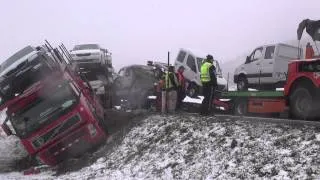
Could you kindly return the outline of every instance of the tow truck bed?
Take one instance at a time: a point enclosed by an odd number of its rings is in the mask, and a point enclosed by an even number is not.
[[[219,97],[219,100],[216,99],[213,103],[217,106],[223,105],[222,107],[228,111],[230,111],[237,115],[244,115],[248,113],[257,113],[261,114],[268,113],[282,113],[287,110],[286,105],[285,97],[283,91],[230,91],[226,92],[222,92]],[[221,99],[229,99],[229,101],[221,101]]]

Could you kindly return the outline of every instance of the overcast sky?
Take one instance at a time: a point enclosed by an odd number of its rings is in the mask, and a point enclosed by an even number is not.
[[[209,52],[217,59],[223,62],[230,60],[248,50],[265,43],[281,42],[289,40],[296,39],[296,30],[299,22],[306,18],[319,19],[320,0],[213,0],[99,0],[0,0],[0,28],[1,32],[0,41],[0,58],[1,62],[26,45],[39,45],[46,39],[56,45],[62,42],[70,49],[76,44],[85,43],[98,43],[113,52],[113,62],[117,70],[124,65],[144,63],[148,60],[157,60],[166,61],[168,51],[172,52],[171,60],[175,59],[175,52],[181,47],[201,50],[203,52]]]

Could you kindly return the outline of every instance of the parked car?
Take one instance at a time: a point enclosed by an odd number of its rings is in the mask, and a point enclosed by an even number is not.
[[[300,48],[285,44],[279,43],[278,44],[266,45],[257,47],[246,59],[245,63],[241,65],[235,69],[234,77],[234,81],[237,85],[237,90],[245,90],[249,88],[266,89],[270,90],[279,87],[283,87],[286,80],[287,79],[288,63],[290,60],[302,58],[303,54],[303,50]]]
[[[120,69],[117,77],[114,82],[115,89],[114,91],[119,104],[121,100],[127,100],[131,107],[136,107],[140,108],[146,106],[148,101],[148,96],[154,94],[154,85],[158,80],[154,66],[142,65],[130,65],[132,66],[127,66]]]
[[[207,54],[201,53],[198,52],[197,54],[192,51],[185,49],[180,49],[176,58],[174,65],[176,70],[181,66],[185,67],[184,75],[188,83],[187,92],[188,96],[193,97],[197,96],[197,95],[201,94],[202,88],[201,89],[202,86],[200,78],[200,71],[202,63],[202,62],[205,58]],[[217,80],[218,86],[217,90],[220,91],[226,91],[227,89],[227,81],[223,78],[221,69],[218,61],[214,60],[213,64],[215,65],[216,69]]]
[[[111,55],[108,51],[107,49],[103,49],[100,45],[96,44],[81,44],[79,45],[75,45],[73,49],[72,49],[70,53],[73,59],[72,63],[85,68],[87,67],[92,68],[98,68],[106,66],[111,67],[112,67],[112,62]]]

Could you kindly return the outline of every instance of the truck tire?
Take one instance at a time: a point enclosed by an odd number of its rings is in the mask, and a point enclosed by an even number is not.
[[[248,104],[246,99],[237,99],[235,102],[233,110],[234,114],[234,115],[241,116],[247,115],[248,111]]]
[[[290,97],[290,112],[291,116],[295,119],[307,119],[311,118],[312,106],[313,101],[312,98],[312,93],[307,88],[303,87],[297,87],[293,92],[291,96]]]
[[[191,82],[187,89],[187,95],[192,98],[193,98],[197,97],[199,93],[199,89],[197,85],[195,83]]]
[[[242,76],[240,76],[237,82],[237,90],[242,91],[248,90],[248,82],[246,77]]]

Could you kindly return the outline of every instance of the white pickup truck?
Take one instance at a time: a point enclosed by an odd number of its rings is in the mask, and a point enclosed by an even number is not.
[[[273,90],[276,88],[282,88],[287,78],[288,64],[289,61],[303,57],[303,50],[300,48],[285,44],[280,43],[276,44],[260,46],[253,50],[253,52],[246,58],[245,63],[236,68],[234,74],[234,81],[237,85],[237,90],[246,90],[250,88],[269,90]]]

